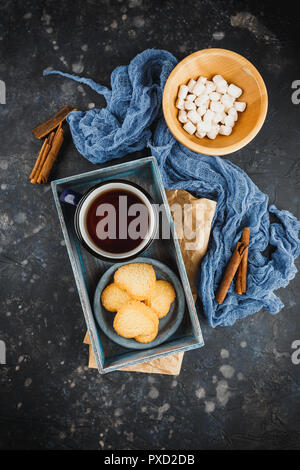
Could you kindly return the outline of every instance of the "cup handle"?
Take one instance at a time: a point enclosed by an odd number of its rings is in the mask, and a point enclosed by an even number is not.
[[[67,189],[63,191],[59,197],[60,201],[69,205],[76,207],[82,197],[82,195],[71,190],[70,190]]]

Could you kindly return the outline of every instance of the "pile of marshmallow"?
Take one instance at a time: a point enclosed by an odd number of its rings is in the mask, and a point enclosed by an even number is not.
[[[231,134],[233,128],[238,118],[238,112],[243,112],[246,108],[246,103],[241,101],[236,101],[242,94],[242,89],[233,84],[228,84],[226,80],[220,75],[215,75],[211,81],[206,78],[201,76],[196,80],[191,79],[187,85],[182,85],[179,87],[178,98],[176,102],[176,106],[179,110],[178,115],[178,119],[182,124],[186,132],[199,138],[203,138],[206,136],[211,139],[215,139],[218,134],[227,136]]]

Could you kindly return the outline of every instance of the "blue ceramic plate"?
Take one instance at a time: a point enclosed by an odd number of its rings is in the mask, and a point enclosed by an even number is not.
[[[148,349],[159,345],[168,339],[178,328],[182,320],[185,309],[185,296],[180,281],[170,268],[155,259],[141,257],[131,261],[115,264],[104,273],[99,282],[95,291],[94,300],[94,313],[100,327],[105,334],[113,341],[124,347],[132,349]],[[106,310],[102,305],[100,297],[105,287],[113,282],[114,272],[121,266],[127,264],[135,263],[137,262],[152,264],[155,271],[157,280],[165,280],[170,282],[173,286],[176,293],[176,297],[167,315],[159,321],[159,331],[155,340],[146,344],[137,342],[136,340],[124,338],[118,335],[113,328],[113,321],[115,314]]]

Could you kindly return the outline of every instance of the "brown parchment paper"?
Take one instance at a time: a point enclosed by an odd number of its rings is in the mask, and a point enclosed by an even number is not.
[[[212,220],[216,209],[216,202],[204,198],[198,199],[194,197],[185,190],[168,190],[166,193],[173,217],[176,231],[192,292],[195,302],[197,297],[197,292],[194,282],[198,269],[200,263],[206,252],[209,240]],[[181,368],[184,352],[174,354],[144,363],[120,369],[120,371],[125,371],[174,375],[179,375]],[[89,345],[89,368],[97,368],[95,359],[89,336],[87,331],[84,339],[84,343]],[[179,204],[183,210],[179,211]],[[182,215],[180,218],[178,214]]]

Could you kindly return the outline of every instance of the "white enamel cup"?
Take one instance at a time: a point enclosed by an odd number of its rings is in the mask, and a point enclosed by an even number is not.
[[[145,190],[136,184],[125,180],[115,179],[101,183],[89,190],[86,194],[82,196],[77,205],[74,217],[74,222],[76,233],[78,238],[85,248],[95,256],[103,260],[113,262],[119,262],[125,260],[129,260],[141,255],[150,245],[153,241],[157,232],[158,226],[158,219],[157,212],[151,197]],[[93,202],[103,193],[115,190],[124,190],[129,192],[138,197],[147,208],[149,216],[148,230],[145,236],[139,245],[130,251],[122,253],[115,253],[107,252],[99,248],[93,241],[88,232],[86,222],[86,218],[88,210]]]

